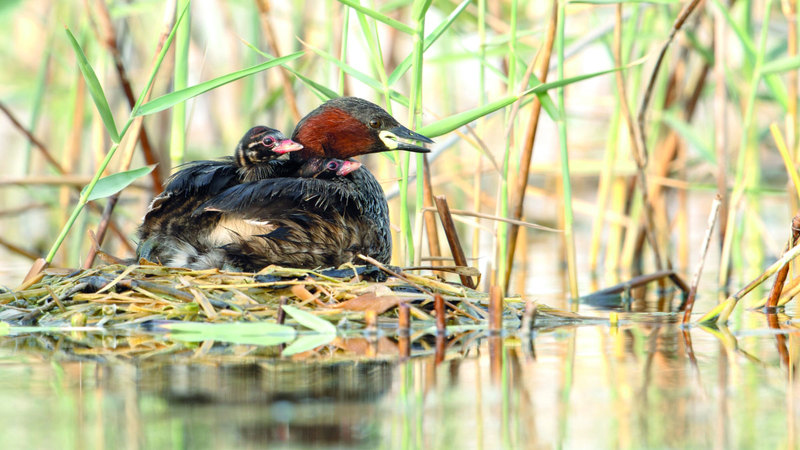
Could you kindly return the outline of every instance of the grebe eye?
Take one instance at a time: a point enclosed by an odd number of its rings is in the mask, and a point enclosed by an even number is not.
[[[370,120],[369,125],[372,128],[377,129],[381,127],[382,126],[382,122],[381,120],[377,118],[374,118]]]
[[[339,167],[339,163],[335,161],[329,161],[326,166],[327,170],[337,170]]]
[[[272,137],[268,136],[262,139],[262,143],[267,146],[273,146],[275,143],[275,139]]]

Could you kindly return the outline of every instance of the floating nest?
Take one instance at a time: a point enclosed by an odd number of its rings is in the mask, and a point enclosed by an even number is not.
[[[0,320],[13,325],[49,327],[109,327],[171,322],[231,323],[235,322],[284,323],[284,313],[292,308],[285,324],[309,326],[303,319],[311,315],[335,325],[337,329],[357,330],[370,329],[396,329],[400,326],[401,306],[410,312],[412,329],[427,329],[436,325],[434,308],[435,298],[440,295],[444,301],[446,328],[460,327],[483,328],[489,325],[489,294],[429,276],[422,276],[398,269],[392,270],[370,266],[355,266],[319,271],[269,266],[257,274],[223,272],[215,269],[200,271],[151,265],[125,265],[115,264],[84,270],[45,269],[38,279],[19,290],[0,293]],[[504,298],[502,312],[504,328],[518,327],[531,303],[517,296]],[[538,304],[534,312],[549,319],[572,320],[580,317]]]

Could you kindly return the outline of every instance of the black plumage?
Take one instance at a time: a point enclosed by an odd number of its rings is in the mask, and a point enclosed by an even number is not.
[[[292,172],[296,170],[297,164],[286,159],[277,159],[286,151],[299,150],[300,146],[287,139],[280,131],[265,127],[254,127],[246,133],[237,146],[235,155],[214,160],[195,161],[180,166],[179,170],[168,179],[164,191],[153,199],[138,230],[137,257],[171,266],[179,266],[193,268],[224,267],[225,254],[214,241],[209,239],[209,233],[216,225],[221,217],[218,213],[210,212],[193,216],[193,212],[206,201],[228,188],[237,184]]]
[[[222,243],[228,266],[247,271],[256,271],[270,264],[309,268],[337,266],[354,260],[359,253],[371,256],[381,262],[388,263],[391,257],[391,239],[388,210],[382,189],[372,174],[363,167],[346,176],[337,176],[329,179],[315,178],[275,178],[237,185],[210,199],[193,213],[201,216],[210,212],[222,214],[212,234],[216,241]],[[374,201],[377,193],[383,201]]]

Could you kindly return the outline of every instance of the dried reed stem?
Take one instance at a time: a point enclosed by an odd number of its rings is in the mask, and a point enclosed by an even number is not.
[[[521,227],[525,227],[536,230],[561,233],[562,230],[557,229],[523,221],[505,218],[495,215],[482,213],[471,211],[455,209],[450,209],[449,211],[452,215],[467,216],[505,222]],[[429,208],[425,207],[422,211],[438,211],[438,209]]]
[[[11,242],[6,240],[0,235],[0,246],[4,247],[12,253],[28,258],[32,260],[36,260],[40,256],[32,252],[19,246],[18,246]]]
[[[444,360],[446,351],[446,342],[444,333],[440,333],[436,335],[435,344],[434,365],[437,366],[441,364]]]
[[[502,329],[502,311],[503,297],[501,287],[497,285],[493,285],[490,290],[489,303],[489,330],[493,333],[499,333]]]
[[[425,227],[428,241],[429,253],[431,257],[441,257],[441,249],[438,234],[438,230],[433,212],[434,202],[431,180],[430,165],[426,154],[424,155],[423,162],[424,173],[423,186],[423,214]],[[438,260],[433,260],[433,266],[443,265],[443,261]]]
[[[402,303],[398,305],[398,333],[402,335],[408,335],[410,328],[411,324],[410,317],[410,309],[408,303]]]
[[[515,220],[522,220],[525,195],[533,149],[541,110],[541,103],[537,97],[531,103],[531,113],[525,133],[517,183],[516,194],[513,198],[511,208],[511,217]],[[534,65],[536,66],[539,81],[546,82],[549,70],[549,64],[555,39],[558,9],[557,0],[553,0],[551,7],[550,19],[548,22],[545,41],[540,49],[539,53],[530,64],[523,81],[522,86],[526,86]],[[508,250],[504,285],[507,291],[511,275],[519,230],[519,224],[512,224],[508,236]],[[515,108],[519,107],[520,102],[516,102]]]
[[[434,306],[436,317],[436,324],[437,334],[442,335],[446,334],[446,316],[444,302],[444,298],[438,293],[434,295]]]
[[[48,163],[54,167],[59,174],[66,174],[65,170],[54,158],[46,146],[39,140],[23,125],[19,121],[10,110],[6,107],[4,103],[0,101],[0,110],[7,116],[14,126],[16,128],[25,135],[30,142],[40,151]]]
[[[789,264],[787,264],[781,268],[770,291],[766,307],[769,309],[773,309],[778,306],[778,301],[782,292],[784,284],[788,274],[789,268]],[[796,245],[800,236],[800,213],[793,218],[791,227],[792,231],[792,237],[785,248],[784,253]]]
[[[452,217],[449,210],[445,196],[436,196],[435,201],[439,214],[455,263],[462,266],[468,265],[467,261],[459,240]],[[474,290],[475,284],[471,278],[466,276],[461,275],[460,277],[462,284]]]
[[[718,193],[712,204],[711,210],[709,214],[705,236],[702,243],[699,262],[696,270],[693,276],[689,293],[686,303],[684,314],[682,319],[682,323],[687,323],[690,319],[696,296],[699,283],[707,253],[713,233],[713,230],[718,217],[718,213],[721,205],[721,197]]]
[[[285,296],[281,296],[279,300],[279,306],[277,309],[276,322],[281,325],[284,324],[285,320],[285,312],[283,308],[287,303],[289,299]]]

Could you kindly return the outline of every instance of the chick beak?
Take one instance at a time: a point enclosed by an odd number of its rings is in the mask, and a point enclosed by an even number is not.
[[[286,139],[279,142],[277,146],[272,151],[278,154],[283,154],[303,149],[304,146],[289,139]]]
[[[352,160],[344,161],[342,165],[336,173],[336,175],[340,176],[344,176],[356,170],[361,167],[362,163]]]
[[[402,150],[420,153],[426,153],[430,152],[430,149],[420,146],[400,141],[400,138],[418,141],[428,143],[434,143],[431,139],[425,136],[410,130],[402,125],[399,125],[388,130],[382,131],[380,134],[381,139],[387,147],[393,150]]]

